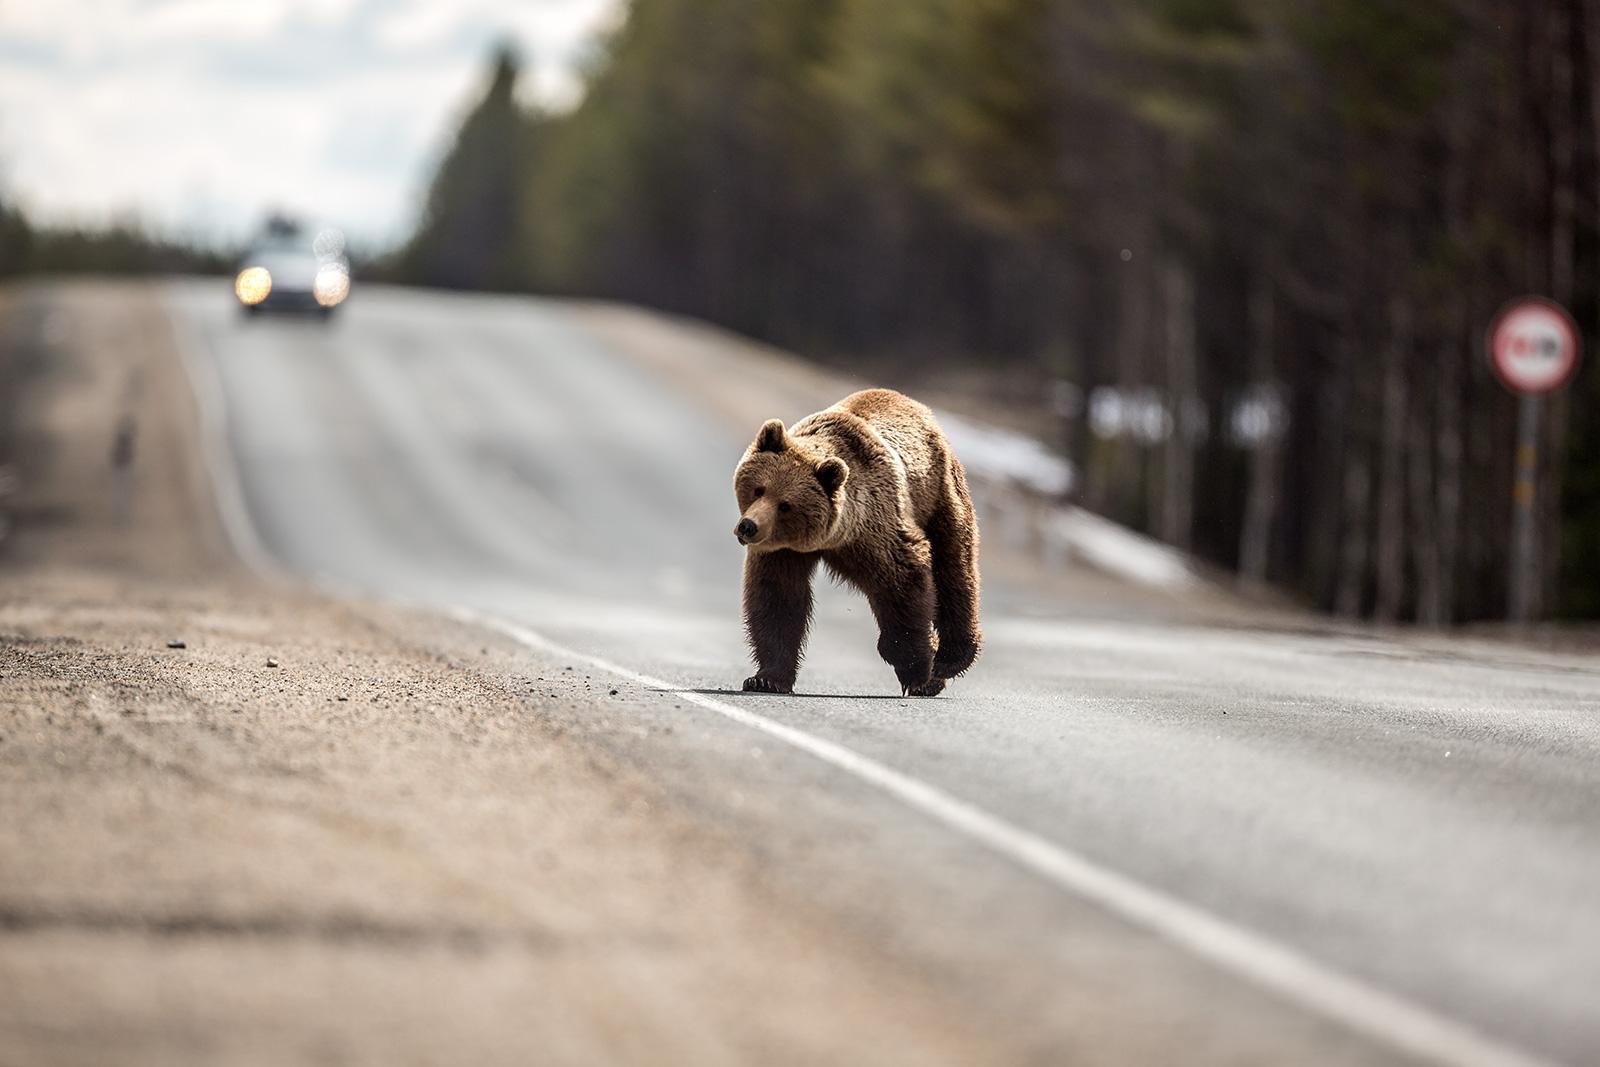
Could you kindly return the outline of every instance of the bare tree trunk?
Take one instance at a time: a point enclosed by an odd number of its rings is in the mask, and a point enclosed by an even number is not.
[[[1454,620],[1456,609],[1456,593],[1460,551],[1460,524],[1463,474],[1463,453],[1460,371],[1464,353],[1449,343],[1440,358],[1437,397],[1436,447],[1437,461],[1436,501],[1437,512],[1434,592],[1434,606],[1429,611],[1426,604],[1419,607],[1419,621],[1429,625],[1441,625]],[[1465,345],[1468,359],[1473,349],[1464,326],[1458,333],[1457,342]]]
[[[1340,550],[1342,545],[1343,483],[1346,456],[1350,448],[1346,426],[1352,400],[1349,384],[1335,381],[1314,396],[1315,406],[1311,409],[1318,423],[1320,439],[1330,442],[1343,441],[1343,449],[1329,445],[1310,457],[1311,484],[1298,487],[1300,492],[1311,497],[1314,520],[1309,525],[1307,555],[1308,585],[1320,604],[1329,611],[1336,608]],[[1336,351],[1343,345],[1335,341]]]
[[[1343,482],[1343,533],[1340,551],[1339,577],[1335,608],[1338,614],[1351,618],[1358,617],[1361,612],[1368,566],[1368,517],[1370,486],[1369,458],[1363,445],[1353,443],[1346,458]]]
[[[1600,0],[1583,0],[1582,13],[1586,66],[1585,75],[1589,92],[1590,116],[1593,128],[1590,132],[1593,145],[1600,146],[1600,69],[1596,69],[1600,62]],[[1600,288],[1593,296],[1600,304]],[[1596,169],[1596,177],[1600,179],[1600,168]],[[1596,190],[1596,198],[1600,201],[1600,190]]]
[[[1577,13],[1571,3],[1550,4],[1548,25],[1551,79],[1550,98],[1552,224],[1550,238],[1550,270],[1551,298],[1570,309],[1574,296],[1574,265],[1578,192],[1576,186],[1577,139],[1575,98],[1576,76],[1574,51],[1579,47],[1573,23]],[[1559,602],[1562,523],[1561,497],[1563,492],[1570,403],[1565,389],[1547,398],[1542,450],[1544,461],[1539,483],[1540,579],[1539,605],[1546,614],[1555,610]]]
[[[1147,361],[1156,292],[1150,276],[1149,242],[1137,239],[1144,236],[1142,226],[1134,231],[1136,238],[1117,261],[1117,327],[1114,341],[1116,365],[1114,383],[1127,401],[1148,384]],[[1087,486],[1094,509],[1126,518],[1138,509],[1145,474],[1143,460],[1147,450],[1132,434],[1097,443],[1095,451],[1110,454],[1091,465],[1091,479]]]
[[[1424,625],[1441,626],[1454,621],[1458,612],[1457,593],[1461,560],[1461,517],[1465,463],[1462,371],[1471,367],[1477,355],[1470,291],[1464,293],[1458,290],[1451,295],[1444,341],[1438,350],[1436,385],[1433,391],[1435,414],[1432,462],[1434,473],[1433,578],[1419,577],[1418,621]],[[1471,141],[1475,119],[1470,96],[1460,93],[1447,113],[1445,169],[1443,187],[1445,223],[1450,240],[1457,249],[1467,249],[1472,237],[1468,216],[1473,159]],[[1476,50],[1464,50],[1457,61],[1456,79],[1461,82],[1478,82],[1482,77]]]
[[[1441,624],[1439,557],[1439,528],[1433,445],[1425,380],[1415,380],[1407,426],[1406,454],[1409,460],[1407,479],[1409,494],[1410,541],[1416,582],[1415,614],[1418,624],[1435,628]]]
[[[1346,406],[1344,426],[1346,444],[1341,483],[1340,539],[1335,609],[1338,614],[1353,618],[1361,614],[1366,588],[1369,563],[1371,474],[1369,447],[1364,418],[1362,395],[1365,391],[1360,381],[1355,348],[1360,344],[1356,324],[1346,318],[1338,343],[1342,350],[1341,368],[1351,400]]]
[[[1274,423],[1254,444],[1250,454],[1248,482],[1239,553],[1239,575],[1246,582],[1263,583],[1268,577],[1272,541],[1280,500],[1279,486],[1283,427]],[[1264,269],[1255,276],[1250,298],[1251,359],[1253,383],[1263,396],[1277,396],[1278,386],[1275,363],[1276,308],[1271,276]],[[1281,418],[1282,405],[1277,405],[1273,418]]]
[[[1552,199],[1549,272],[1552,298],[1568,307],[1573,297],[1576,222],[1578,206],[1576,175],[1577,138],[1575,97],[1576,77],[1574,52],[1577,42],[1572,21],[1576,15],[1568,3],[1550,4],[1548,30],[1551,83],[1549,104]]]
[[[1384,358],[1382,413],[1375,548],[1376,591],[1373,616],[1380,622],[1393,623],[1398,619],[1404,596],[1405,524],[1405,498],[1404,491],[1407,400],[1406,364],[1411,348],[1411,312],[1405,297],[1396,296],[1391,309],[1391,339]]]
[[[1169,255],[1164,272],[1167,402],[1172,415],[1172,427],[1164,448],[1159,536],[1168,543],[1186,549],[1190,546],[1193,522],[1194,446],[1200,428],[1195,425],[1198,399],[1193,280],[1187,265],[1177,255]]]

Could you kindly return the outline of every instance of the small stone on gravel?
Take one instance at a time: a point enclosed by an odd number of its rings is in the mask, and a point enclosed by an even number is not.
[[[269,668],[274,668],[278,667],[278,661],[274,658],[269,657],[266,661],[266,666]]]
[[[185,641],[178,639],[172,639],[167,642],[167,648],[172,649],[184,649],[187,647]]]

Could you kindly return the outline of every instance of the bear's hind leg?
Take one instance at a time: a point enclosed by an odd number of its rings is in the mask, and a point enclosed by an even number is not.
[[[944,687],[942,681],[933,677],[933,628],[935,596],[932,572],[926,562],[907,560],[895,569],[898,573],[886,576],[882,583],[868,589],[868,600],[880,629],[878,652],[894,669],[904,694],[920,696],[936,696]]]
[[[744,613],[747,633],[758,672],[744,681],[742,688],[747,691],[790,693],[793,689],[811,616],[812,604],[811,578],[819,559],[818,555],[781,550],[767,553],[747,553],[744,572]]]
[[[926,527],[932,554],[932,574],[937,602],[935,622],[940,644],[933,665],[933,677],[946,680],[959,676],[971,666],[980,653],[982,637],[979,622],[979,594],[978,535],[976,517],[959,463],[952,459],[951,487],[946,497]]]

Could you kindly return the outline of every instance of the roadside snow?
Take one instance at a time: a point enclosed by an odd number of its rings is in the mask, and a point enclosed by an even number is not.
[[[938,411],[935,416],[969,475],[986,481],[1012,483],[1049,497],[1058,497],[1070,491],[1077,481],[1071,463],[1054,455],[1040,442],[1024,435],[975,423],[946,411]]]
[[[1034,496],[1044,506],[1025,509],[1029,521],[1037,524],[1034,536],[1046,547],[1046,558],[1070,557],[1092,567],[1138,584],[1177,591],[1199,585],[1202,581],[1184,553],[1077,506],[1049,503],[1065,496],[1076,484],[1076,472],[1070,462],[1051,453],[1041,441],[1014,432],[983,425],[942,410],[936,417],[973,482],[986,488],[1021,490]]]
[[[1087,564],[1139,584],[1171,590],[1180,590],[1200,585],[1202,580],[1194,570],[1185,554],[1161,542],[1138,533],[1082,508],[1069,506],[1052,508],[1044,522],[1044,538]]]

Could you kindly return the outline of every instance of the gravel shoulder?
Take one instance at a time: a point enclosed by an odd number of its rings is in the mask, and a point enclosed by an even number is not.
[[[0,989],[0,1064],[132,1063],[926,1063],[1016,1060],[1016,1051],[912,965],[770,880],[747,850],[681,810],[635,767],[586,742],[573,724],[615,716],[636,695],[463,626],[381,606],[343,603],[250,576],[232,559],[210,504],[189,390],[157,302],[138,286],[81,283],[0,291],[0,353],[15,525],[0,547]],[[118,430],[132,422],[132,463],[117,473]]]

